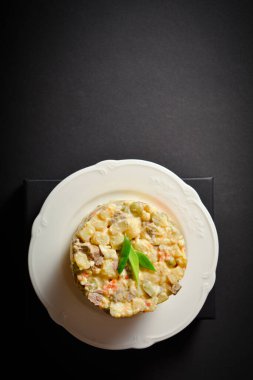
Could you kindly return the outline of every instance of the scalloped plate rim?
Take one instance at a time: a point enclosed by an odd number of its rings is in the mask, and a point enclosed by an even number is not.
[[[184,329],[193,321],[198,313],[201,309],[209,293],[213,287],[215,282],[219,248],[218,237],[216,227],[210,214],[202,202],[196,190],[184,182],[183,180],[170,170],[159,164],[150,161],[137,159],[125,159],[121,160],[104,160],[90,166],[80,169],[63,179],[49,194],[45,200],[38,215],[36,217],[32,225],[32,231],[28,254],[28,266],[30,278],[35,291],[39,299],[47,310],[49,315],[53,321],[64,328],[76,338],[83,342],[98,348],[114,350],[120,350],[133,348],[140,349],[149,347],[154,344],[171,337],[182,331]],[[180,326],[172,332],[158,337],[150,337],[141,344],[132,345],[114,344],[113,346],[109,346],[105,343],[99,343],[88,338],[82,337],[75,331],[64,325],[65,322],[56,317],[58,313],[49,305],[42,295],[36,283],[36,280],[32,270],[33,249],[33,244],[36,237],[36,228],[41,220],[43,219],[43,214],[47,207],[48,203],[54,200],[54,198],[61,189],[65,185],[84,173],[103,169],[103,165],[112,169],[119,166],[132,165],[136,165],[136,164],[155,168],[171,177],[183,188],[190,190],[192,195],[194,195],[194,200],[205,215],[206,218],[211,229],[214,245],[214,254],[213,267],[209,272],[209,274],[211,281],[204,297],[202,297],[196,308],[194,313]]]

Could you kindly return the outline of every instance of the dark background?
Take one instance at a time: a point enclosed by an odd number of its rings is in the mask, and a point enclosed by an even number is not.
[[[157,379],[194,377],[201,379],[242,377],[251,366],[252,328],[252,251],[252,131],[252,66],[252,14],[249,1],[43,1],[10,3],[2,13],[4,24],[4,45],[6,68],[2,72],[5,84],[2,89],[4,100],[1,171],[2,169],[1,203],[8,225],[16,216],[19,227],[16,233],[22,232],[22,217],[23,203],[21,186],[24,178],[60,179],[79,169],[105,159],[136,158],[151,160],[167,167],[182,177],[215,177],[215,219],[220,241],[220,255],[217,274],[216,293],[216,319],[194,322],[177,336],[146,349],[114,352],[95,349],[76,340],[52,322],[34,294],[27,279],[26,337],[28,362],[34,363],[40,374],[48,375],[52,369],[75,378],[85,377],[87,365],[97,373],[119,377],[123,371],[133,378]],[[27,245],[23,255],[23,267],[26,272]]]

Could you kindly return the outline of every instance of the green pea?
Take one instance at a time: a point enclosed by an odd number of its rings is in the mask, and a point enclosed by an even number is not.
[[[136,216],[140,216],[142,214],[143,208],[141,203],[139,202],[133,202],[132,204],[131,202],[130,208],[131,212]]]

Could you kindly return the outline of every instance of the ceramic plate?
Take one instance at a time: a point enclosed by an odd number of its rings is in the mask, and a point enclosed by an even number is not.
[[[64,180],[50,193],[32,227],[32,236],[29,249],[29,272],[35,291],[54,321],[62,326],[73,335],[82,341],[97,347],[109,349],[143,348],[173,336],[189,325],[199,312],[215,282],[215,273],[218,256],[218,242],[217,233],[212,219],[195,190],[166,168],[154,163],[140,160],[131,160],[113,161],[102,162],[74,173]],[[185,238],[188,263],[184,278],[181,282],[182,288],[176,296],[159,305],[154,312],[141,314],[131,318],[115,319],[93,306],[81,293],[74,283],[70,269],[69,258],[69,245],[73,234],[82,219],[99,205],[110,201],[124,199],[139,200],[152,204],[170,214],[177,220]]]

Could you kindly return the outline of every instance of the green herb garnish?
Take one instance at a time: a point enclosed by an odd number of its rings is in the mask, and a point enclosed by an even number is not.
[[[131,248],[131,243],[129,239],[125,235],[122,247],[120,254],[119,262],[118,267],[118,273],[121,274],[126,265],[128,260]]]
[[[120,254],[119,262],[118,267],[118,273],[121,274],[126,265],[128,260],[129,260],[130,265],[132,270],[133,276],[137,284],[139,284],[139,266],[141,266],[145,268],[150,270],[155,271],[155,269],[152,263],[146,255],[141,252],[135,250],[132,246],[130,241],[128,237],[125,236]]]
[[[131,245],[131,247],[129,256],[129,260],[133,274],[133,276],[137,284],[138,286],[139,284],[139,261],[137,253],[135,251]]]
[[[155,271],[155,269],[152,263],[146,255],[141,252],[137,251],[135,251],[138,257],[140,266],[144,267],[145,268],[150,270]]]

